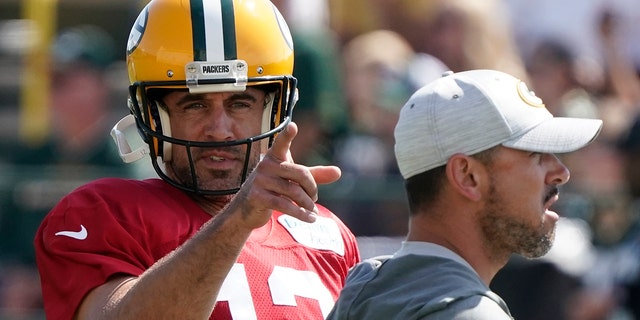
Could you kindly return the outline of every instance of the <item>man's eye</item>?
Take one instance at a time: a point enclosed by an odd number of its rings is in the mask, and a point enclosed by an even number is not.
[[[205,105],[204,105],[200,103],[193,103],[185,106],[185,110],[194,109],[200,109],[205,108]]]
[[[233,107],[244,108],[252,106],[248,103],[242,102],[236,102],[232,104]]]
[[[235,110],[242,110],[249,109],[253,106],[251,104],[242,102],[234,102],[229,105],[229,108]]]
[[[541,161],[544,155],[544,153],[538,152],[532,152],[530,155],[530,157],[539,161]]]

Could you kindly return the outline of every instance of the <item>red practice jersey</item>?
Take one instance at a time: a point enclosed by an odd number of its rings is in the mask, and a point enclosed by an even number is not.
[[[99,180],[81,187],[64,198],[42,222],[35,239],[36,258],[41,277],[45,311],[48,319],[71,319],[83,298],[90,290],[104,283],[113,275],[127,275],[138,276],[157,261],[189,239],[211,216],[194,203],[186,194],[158,179],[140,181],[108,178]],[[292,217],[276,212],[265,226],[253,232],[227,277],[218,296],[218,302],[210,319],[322,319],[329,313],[344,283],[347,271],[360,260],[355,237],[338,218],[325,208],[318,206],[320,212],[315,223],[305,223]]]

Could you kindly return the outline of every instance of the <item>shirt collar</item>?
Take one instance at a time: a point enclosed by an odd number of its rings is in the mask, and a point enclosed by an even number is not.
[[[477,274],[477,273],[469,263],[460,256],[454,252],[442,246],[432,243],[420,241],[403,241],[401,248],[393,254],[393,258],[401,257],[407,255],[411,254],[429,256],[434,256],[443,258],[453,260],[465,266]]]

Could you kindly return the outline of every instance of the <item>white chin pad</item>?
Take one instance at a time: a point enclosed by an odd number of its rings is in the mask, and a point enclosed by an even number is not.
[[[131,163],[141,159],[149,153],[149,147],[142,139],[137,129],[135,119],[133,115],[129,114],[115,124],[110,133],[116,144],[118,149],[119,155],[124,163]]]
[[[262,118],[261,133],[268,132],[271,128],[271,116],[273,108],[275,104],[275,92],[267,93],[266,99],[267,99],[263,113]],[[261,155],[265,155],[269,147],[269,142],[270,138],[265,138],[260,141]]]
[[[171,137],[171,126],[169,116],[166,110],[166,106],[162,105],[159,101],[158,104],[158,111],[160,118],[162,126],[162,133],[164,136]],[[162,147],[163,151],[162,158],[164,162],[170,161],[172,157],[172,144],[168,142],[164,142]]]

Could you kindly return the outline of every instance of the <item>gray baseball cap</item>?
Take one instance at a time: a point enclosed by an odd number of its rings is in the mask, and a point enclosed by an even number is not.
[[[508,74],[493,70],[473,70],[456,73],[447,72],[440,78],[424,86],[412,95],[401,110],[398,122],[395,128],[395,153],[400,171],[405,179],[445,164],[452,155],[458,153],[472,155],[498,145],[526,151],[549,153],[563,153],[575,151],[587,145],[597,137],[603,125],[603,120],[560,117],[554,117],[546,108],[542,100],[529,90],[524,82]]]

